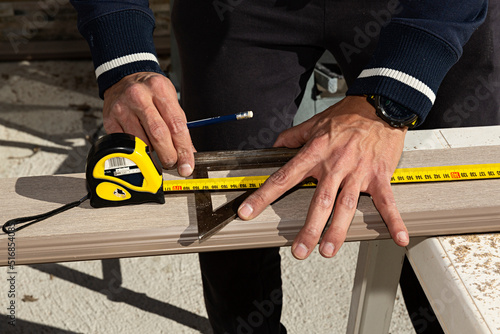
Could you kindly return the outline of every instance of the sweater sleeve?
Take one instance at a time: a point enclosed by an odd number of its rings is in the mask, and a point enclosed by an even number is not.
[[[78,13],[78,28],[83,37],[87,40],[92,56],[99,89],[99,96],[103,99],[104,91],[127,75],[138,72],[155,72],[165,75],[161,69],[158,61],[155,47],[153,41],[153,32],[155,25],[154,17],[147,0],[97,1],[71,0],[72,4]]]
[[[435,100],[437,91],[446,74],[462,55],[463,47],[472,34],[485,19],[487,10],[487,0],[401,0],[391,20],[381,31],[379,42],[371,60],[348,90],[347,95],[355,95],[372,94],[384,96],[410,109],[419,116],[418,126],[424,121],[430,110]]]

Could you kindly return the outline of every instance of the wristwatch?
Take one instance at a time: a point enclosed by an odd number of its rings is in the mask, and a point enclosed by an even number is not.
[[[377,95],[367,95],[367,101],[375,107],[377,116],[386,122],[391,126],[396,128],[400,128],[406,126],[411,129],[416,125],[418,119],[418,115],[399,104],[385,97]]]

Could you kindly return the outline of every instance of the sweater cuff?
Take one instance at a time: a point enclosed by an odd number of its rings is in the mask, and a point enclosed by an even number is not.
[[[101,16],[80,27],[80,31],[89,44],[99,88],[99,96],[103,99],[105,90],[112,86],[125,76],[139,72],[155,72],[165,75],[159,65],[153,40],[154,21],[146,14],[137,10],[125,10]]]
[[[381,95],[406,107],[418,115],[418,121],[417,126],[423,122],[428,114],[435,100],[437,91],[445,75],[459,58],[456,52],[443,40],[432,34],[420,29],[393,22],[382,31],[377,49],[369,63],[348,90],[347,95]]]

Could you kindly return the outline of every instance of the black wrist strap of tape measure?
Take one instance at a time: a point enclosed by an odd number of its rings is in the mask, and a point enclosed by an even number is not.
[[[89,193],[77,201],[66,204],[61,207],[45,213],[37,215],[17,218],[7,221],[2,227],[2,231],[7,234],[19,231],[20,230],[33,224],[46,219],[60,213],[70,209],[78,206],[90,197],[90,193]],[[18,227],[10,228],[11,226],[15,226],[19,224],[25,224]]]

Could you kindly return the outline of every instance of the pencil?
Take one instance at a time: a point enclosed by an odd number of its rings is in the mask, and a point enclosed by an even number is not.
[[[253,112],[251,111],[245,111],[247,112],[243,112],[235,114],[215,117],[188,122],[187,125],[189,129],[208,125],[220,123],[229,121],[238,120],[249,119],[253,117]]]

